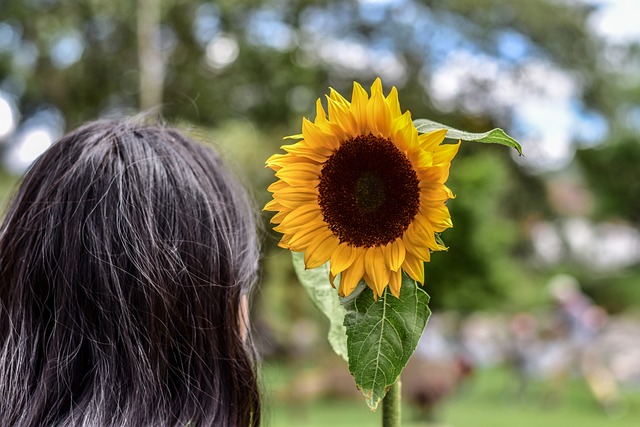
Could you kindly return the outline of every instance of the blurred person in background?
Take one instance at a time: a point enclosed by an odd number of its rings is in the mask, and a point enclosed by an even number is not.
[[[598,403],[607,411],[615,409],[620,404],[620,395],[617,383],[614,376],[604,360],[602,355],[597,346],[596,340],[607,321],[607,314],[603,308],[593,303],[590,298],[581,291],[578,281],[574,277],[567,275],[557,275],[552,278],[548,286],[551,296],[557,307],[557,316],[556,330],[569,346],[569,362],[565,368],[569,370],[578,367],[580,373],[585,380],[590,391]],[[570,372],[563,372],[562,378],[566,377]]]
[[[40,157],[25,176],[0,228],[0,426],[257,426],[260,422],[260,402],[254,356],[247,327],[247,298],[256,278],[258,251],[253,210],[245,192],[214,151],[187,138],[175,130],[155,125],[142,125],[127,121],[100,121],[86,125],[62,138]]]

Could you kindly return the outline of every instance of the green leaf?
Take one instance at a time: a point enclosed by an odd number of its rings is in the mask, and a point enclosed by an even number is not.
[[[349,370],[354,377],[357,386],[365,397],[367,405],[374,411],[392,384],[397,380],[417,345],[431,312],[428,306],[429,295],[404,273],[403,275],[400,299],[394,297],[387,287],[381,297],[375,302],[372,290],[361,282],[351,296],[342,299],[342,303],[346,309],[345,321],[349,359]]]
[[[468,141],[473,141],[485,143],[494,143],[503,145],[514,148],[518,151],[519,155],[523,155],[521,145],[514,139],[508,135],[500,128],[496,128],[490,131],[482,133],[474,133],[458,130],[446,125],[442,124],[426,119],[417,119],[413,122],[419,133],[425,133],[441,129],[447,129],[446,137],[452,139]]]
[[[318,309],[327,316],[330,322],[330,326],[328,334],[328,340],[334,352],[345,360],[348,360],[347,351],[347,341],[346,330],[343,323],[346,311],[340,303],[340,301],[337,290],[332,287],[329,281],[329,262],[317,268],[309,270],[305,268],[303,253],[292,252],[293,264],[298,277],[301,283],[306,290],[311,300]]]

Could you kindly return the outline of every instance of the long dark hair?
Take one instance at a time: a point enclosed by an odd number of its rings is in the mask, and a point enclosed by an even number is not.
[[[0,426],[257,426],[260,421],[260,402],[253,353],[243,334],[241,301],[255,282],[258,259],[254,214],[244,190],[231,175],[215,151],[190,140],[174,129],[124,122],[98,121],[84,126],[61,139],[42,155],[25,177],[0,229]]]

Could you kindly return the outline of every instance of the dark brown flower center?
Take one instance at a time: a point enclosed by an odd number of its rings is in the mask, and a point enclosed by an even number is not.
[[[413,220],[419,209],[419,183],[416,173],[407,157],[389,140],[369,134],[356,137],[345,142],[339,148],[323,165],[319,188],[319,202],[325,222],[341,242],[346,242],[358,247],[370,247],[388,244],[401,236]]]

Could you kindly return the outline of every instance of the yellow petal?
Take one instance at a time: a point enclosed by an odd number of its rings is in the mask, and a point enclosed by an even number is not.
[[[414,220],[407,231],[410,231],[418,236],[421,245],[425,245],[430,249],[435,251],[444,249],[437,242],[435,239],[434,230],[433,224],[428,220],[426,216],[421,213],[415,216]]]
[[[396,298],[400,298],[400,294],[402,281],[402,270],[400,269],[401,270],[391,272],[389,283],[389,287],[391,292]]]
[[[422,284],[424,283],[424,265],[422,261],[418,258],[413,255],[409,252],[407,252],[405,260],[402,267],[413,280]]]
[[[312,196],[316,196],[320,193],[317,187],[313,187],[301,186],[300,187],[288,185],[278,189],[274,192],[273,196],[279,198],[283,197],[294,198],[294,199],[299,198],[302,200],[302,198],[306,199]]]
[[[426,244],[420,241],[415,234],[411,234],[408,229],[403,236],[404,243],[406,250],[423,261],[430,262],[430,251]]]
[[[329,272],[329,278],[331,286],[335,289],[335,284],[334,284],[336,276]]]
[[[390,137],[391,119],[389,108],[381,92],[374,92],[372,95],[367,106],[367,117],[369,128],[374,135],[374,136]]]
[[[298,227],[299,226],[304,225],[312,221],[321,221],[322,216],[320,208],[317,204],[305,204],[290,212],[281,223],[279,229],[273,228],[277,231],[283,230],[285,233],[288,228]]]
[[[421,147],[425,150],[430,151],[435,151],[437,147],[441,144],[445,137],[448,129],[441,129],[439,130],[435,130],[428,133],[422,134],[419,137]]]
[[[438,147],[438,148],[433,154],[433,164],[446,164],[450,163],[457,153],[460,147],[460,141],[456,144],[444,144]]]
[[[289,211],[281,211],[276,214],[271,218],[270,223],[274,224],[278,224],[288,215]]]
[[[299,143],[282,146],[281,148],[291,155],[291,157],[299,161],[313,161],[319,163],[323,163],[336,151],[322,145],[315,145],[314,147],[310,147],[305,141],[299,141]]]
[[[321,171],[320,166],[305,162],[298,162],[300,163],[289,164],[277,171],[275,175],[292,186],[312,186],[313,181],[319,180]]]
[[[317,99],[316,104],[316,116],[315,121],[314,121],[316,125],[322,125],[326,123],[327,123],[327,116],[325,111],[322,105],[321,99]]]
[[[392,120],[397,117],[401,116],[401,112],[398,95],[398,92],[395,86],[393,86],[389,94],[386,98],[386,101],[389,108]]]
[[[357,248],[353,247],[347,243],[343,241],[334,252],[331,257],[331,261],[330,268],[332,274],[336,275],[345,270],[352,265],[355,259],[359,252]]]
[[[357,128],[355,120],[350,110],[350,106],[346,106],[331,98],[328,98],[327,104],[328,102],[329,117],[330,121],[338,125],[340,130],[339,134],[343,136],[352,137],[357,135]]]
[[[433,164],[433,156],[432,152],[427,151],[420,149],[409,151],[408,156],[411,162],[415,169],[419,169],[420,168],[425,169],[429,167]]]
[[[455,198],[455,196],[448,187],[442,184],[434,183],[424,181],[420,183],[420,206],[438,206],[444,204],[447,200]]]
[[[285,154],[275,154],[270,156],[265,163],[265,167],[270,168],[276,172],[286,165],[293,162],[292,157]]]
[[[421,210],[421,215],[417,215],[416,218],[422,216],[423,212],[428,221],[432,225],[434,232],[441,232],[449,228],[452,228],[453,226],[449,211],[446,205],[441,205],[439,206],[431,206],[427,208]]]
[[[330,92],[329,98],[342,106],[346,108],[350,107],[350,102],[344,98],[341,94],[334,89],[333,88],[329,88]]]
[[[278,191],[273,194],[274,199],[278,200],[282,206],[292,209],[296,208],[303,204],[312,203],[317,203],[318,199],[318,192],[317,188],[311,187],[293,187],[289,186]]]
[[[273,193],[281,189],[289,186],[290,185],[285,182],[280,180],[277,181],[269,185],[269,187],[267,189],[268,191]]]
[[[443,186],[448,195],[449,199],[455,199],[456,197],[456,196],[447,186]]]
[[[310,269],[317,268],[325,263],[329,260],[332,253],[337,247],[339,243],[338,240],[332,233],[324,238],[317,239],[309,245],[305,251],[304,258],[305,268]]]
[[[263,209],[265,211],[273,211],[275,212],[280,211],[284,208],[283,207],[277,200],[273,199],[267,203]]]
[[[394,141],[401,151],[406,154],[410,150],[415,150],[418,146],[418,133],[411,120],[411,116],[409,110],[395,119],[392,126],[394,130]]]
[[[436,165],[428,167],[429,168],[419,169],[419,179],[427,182],[431,182],[443,184],[446,182],[449,176],[450,164],[443,165]]]
[[[327,228],[325,224],[318,222],[314,222],[308,226],[297,229],[290,239],[289,242],[289,248],[295,251],[302,251],[309,247],[314,241],[323,240],[333,233]]]
[[[286,249],[289,249],[288,244],[290,236],[284,234],[278,244],[279,247]]]
[[[341,277],[339,289],[339,295],[344,297],[349,295],[356,287],[360,281],[363,277],[365,271],[364,262],[364,256],[358,256],[350,267],[341,273]]]
[[[369,277],[372,283],[368,283],[377,295],[381,296],[389,282],[390,271],[385,264],[384,255],[382,247],[377,246],[367,249],[365,256],[365,271]]]
[[[419,240],[415,240],[418,238],[414,235],[405,235],[402,240],[406,242],[407,252],[416,257],[420,259],[424,262],[430,262],[431,252],[425,247],[424,243]],[[416,252],[420,252],[420,249],[414,250],[414,248],[422,248],[422,252],[420,254],[416,254]]]
[[[356,133],[359,134],[365,134],[367,129],[367,113],[366,113],[368,101],[368,94],[360,84],[354,81],[354,84],[352,94],[352,101],[350,109],[355,121]]]
[[[369,277],[365,268],[365,271],[363,275],[363,279],[366,285],[372,290],[375,302],[378,298],[378,295],[376,291],[373,287],[372,283],[373,283],[372,279]]]
[[[372,95],[377,92],[381,94],[383,93],[383,89],[382,84],[380,77],[377,77],[372,84],[371,89],[371,95]]]
[[[334,150],[338,148],[339,144],[339,141],[334,134],[324,132],[321,127],[303,117],[302,129],[305,141],[309,146],[314,148],[317,146],[323,147],[329,150]]]
[[[385,258],[385,262],[389,269],[393,271],[398,271],[403,263],[405,255],[405,246],[402,241],[403,240],[399,238],[385,246],[384,252]]]

